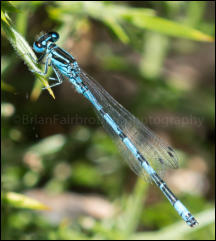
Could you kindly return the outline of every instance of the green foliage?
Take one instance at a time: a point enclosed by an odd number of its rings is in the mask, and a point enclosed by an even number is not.
[[[154,12],[150,9],[142,8],[132,8],[119,5],[120,6],[109,3],[103,2],[98,2],[97,4],[93,4],[90,2],[85,1],[81,2],[77,2],[73,4],[64,2],[58,2],[58,5],[55,7],[50,7],[49,12],[52,18],[56,19],[63,19],[68,15],[74,14],[86,17],[91,17],[100,21],[101,21],[110,28],[123,43],[129,43],[129,37],[124,29],[122,25],[126,23],[131,24],[135,27],[142,29],[146,29],[159,32],[168,35],[176,37],[184,38],[201,41],[213,41],[213,38],[199,31],[179,23],[178,23],[155,16]],[[198,9],[203,8],[199,7]]]
[[[214,38],[214,23],[209,6],[205,1],[178,2],[166,1],[121,2],[55,1],[1,1],[2,51],[2,114],[2,240],[22,240],[90,240],[125,240],[129,239],[153,240],[158,239],[215,240],[213,195],[214,183],[214,164],[212,156],[214,149],[213,133],[215,111],[212,74],[213,62],[209,49]],[[46,31],[57,30],[61,36],[58,44],[73,54],[84,69],[93,76],[120,102],[145,123],[178,148],[181,171],[165,178],[173,185],[172,189],[199,221],[199,227],[192,229],[186,226],[155,186],[135,177],[125,164],[114,142],[104,133],[89,104],[64,82],[61,87],[48,90],[52,97],[56,96],[55,100],[41,90],[42,85],[48,86],[48,78],[34,74],[37,80],[33,80],[31,70],[43,71],[31,58],[36,56],[31,47],[34,40],[42,31]],[[69,195],[82,195],[87,203],[92,196],[98,198],[102,196],[115,211],[110,217],[108,207],[90,203],[90,213],[80,212],[81,206],[67,205],[65,201]],[[50,218],[47,210],[56,199],[50,199],[50,206],[29,197],[27,192],[32,189],[43,195],[53,193],[62,199],[56,207],[56,211],[63,210],[65,217],[55,220],[56,214]],[[94,216],[94,210],[102,212],[104,216]]]
[[[13,12],[17,9],[10,4],[11,3],[6,2],[2,2],[1,17],[1,25],[4,31],[5,35],[8,39],[16,51],[18,55],[22,58],[27,65],[31,71],[39,72],[41,71],[35,64],[31,58],[36,59],[36,56],[31,48],[23,37],[12,27],[8,21],[9,19],[7,12]],[[49,85],[46,79],[37,73],[35,73],[39,80],[43,83],[45,87]],[[51,89],[49,87],[48,89],[49,93],[54,97],[54,95]]]

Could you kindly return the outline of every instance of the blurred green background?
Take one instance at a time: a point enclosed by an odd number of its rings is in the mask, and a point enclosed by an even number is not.
[[[2,240],[26,240],[44,239],[48,240],[107,239],[176,239],[211,240],[215,239],[214,221],[214,177],[214,122],[215,118],[214,91],[214,68],[215,62],[213,37],[215,2],[185,1],[121,1],[112,2],[18,1],[12,2],[13,6],[2,0],[2,30],[1,59],[2,77],[1,82],[2,98],[1,103],[2,137]],[[97,80],[113,97],[154,131],[159,136],[175,148],[179,156],[180,169],[166,171],[164,178],[173,191],[198,220],[199,226],[194,229],[189,228],[176,213],[160,191],[156,187],[138,178],[126,165],[116,146],[102,128],[90,104],[66,82],[52,89],[55,99],[46,91],[41,91],[42,83],[29,70],[29,65],[19,50],[26,48],[9,36],[12,26],[31,46],[38,35],[47,31],[58,31],[60,35],[58,44],[73,55],[83,69]]]

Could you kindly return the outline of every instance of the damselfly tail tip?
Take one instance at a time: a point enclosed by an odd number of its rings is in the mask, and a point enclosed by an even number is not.
[[[198,225],[199,225],[199,224],[195,218],[193,216],[190,221],[190,225],[189,223],[190,227],[194,227]]]

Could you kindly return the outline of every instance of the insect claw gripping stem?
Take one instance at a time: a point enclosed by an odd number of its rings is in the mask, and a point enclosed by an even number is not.
[[[89,100],[95,109],[103,125],[107,131],[114,139],[118,141],[118,145],[125,154],[125,159],[133,171],[137,174],[143,176],[148,175],[159,188],[185,222],[191,227],[193,227],[199,223],[196,220],[184,205],[175,196],[164,181],[159,176],[155,170],[161,171],[164,166],[172,167],[176,168],[178,165],[177,157],[175,151],[169,146],[165,144],[157,137],[142,123],[116,101],[100,86],[90,77],[85,72],[80,69],[78,64],[73,56],[55,44],[55,43],[59,38],[59,34],[55,32],[48,32],[39,37],[34,43],[33,48],[35,52],[42,54],[41,60],[45,57],[45,68],[44,73],[38,73],[45,76],[49,67],[53,68],[58,81],[55,85],[48,86],[51,87],[59,85],[63,82],[62,76],[66,77],[75,88],[78,93],[82,94],[85,98]]]

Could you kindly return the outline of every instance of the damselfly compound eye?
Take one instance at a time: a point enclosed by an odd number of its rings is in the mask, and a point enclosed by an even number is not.
[[[59,34],[56,32],[50,32],[49,34],[51,38],[52,43],[53,42],[56,42],[59,38]]]
[[[42,43],[38,41],[35,41],[33,45],[33,48],[35,52],[40,53],[44,52],[45,50],[46,44],[44,45],[42,45]]]

